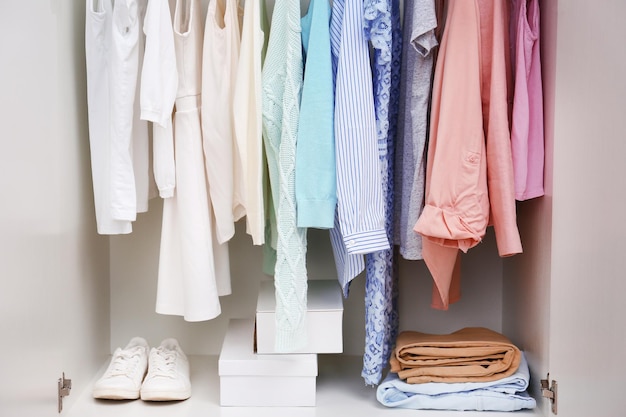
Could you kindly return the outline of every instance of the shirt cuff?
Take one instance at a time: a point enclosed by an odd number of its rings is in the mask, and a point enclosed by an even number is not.
[[[348,254],[366,254],[389,249],[391,249],[387,238],[386,231],[383,229],[361,232],[344,236],[344,241]]]
[[[159,194],[161,198],[170,198],[174,196],[174,191],[175,187],[167,187],[169,188],[164,188],[159,190]]]

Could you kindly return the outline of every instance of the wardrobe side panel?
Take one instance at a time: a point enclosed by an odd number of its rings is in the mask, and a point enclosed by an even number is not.
[[[0,154],[2,201],[0,205],[0,317],[1,341],[0,416],[57,416],[57,381],[63,373],[73,381],[72,395],[65,400],[64,409],[70,408],[82,390],[86,388],[108,354],[109,332],[108,239],[96,234],[90,166],[86,105],[84,37],[84,2],[50,1],[37,4],[30,2],[3,2],[0,14],[0,56],[0,89],[3,93],[0,108],[3,150]]]
[[[571,417],[623,415],[626,404],[622,389],[626,366],[622,358],[626,350],[625,257],[626,221],[624,210],[626,203],[626,116],[626,49],[624,45],[626,30],[623,19],[626,14],[626,3],[617,0],[598,2],[569,0],[559,2],[557,49],[554,153],[553,230],[551,289],[550,376],[559,382],[559,415]]]

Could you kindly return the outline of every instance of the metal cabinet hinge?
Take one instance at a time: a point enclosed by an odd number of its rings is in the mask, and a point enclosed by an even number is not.
[[[58,413],[61,413],[63,406],[63,398],[70,395],[70,391],[72,387],[71,379],[66,379],[63,371],[62,377],[58,379],[58,382],[57,386],[58,390]]]
[[[557,415],[557,391],[558,385],[556,380],[552,380],[550,385],[549,382],[549,373],[547,378],[541,380],[541,393],[542,397],[550,399],[551,403],[551,409],[553,414]]]

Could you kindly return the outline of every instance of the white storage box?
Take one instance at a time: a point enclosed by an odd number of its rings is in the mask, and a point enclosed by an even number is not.
[[[231,319],[222,347],[218,363],[220,380],[220,405],[225,406],[315,406],[317,367],[317,355],[311,354],[262,355],[254,353],[254,319]]]
[[[307,333],[307,345],[293,353],[343,353],[343,346],[342,322],[343,318],[343,303],[341,289],[337,280],[309,280],[308,284],[306,321]],[[261,354],[275,354],[275,313],[276,307],[274,281],[262,281],[258,297],[256,319],[256,332],[257,352]]]

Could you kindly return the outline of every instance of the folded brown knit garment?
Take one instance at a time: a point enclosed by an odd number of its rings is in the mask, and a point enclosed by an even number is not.
[[[399,334],[394,351],[390,359],[391,371],[397,373],[399,377],[409,383],[442,382],[483,382],[497,380],[511,375],[517,371],[521,360],[521,352],[509,339],[497,332],[480,327],[462,329],[450,334],[440,335],[422,333],[414,331],[404,331]]]

